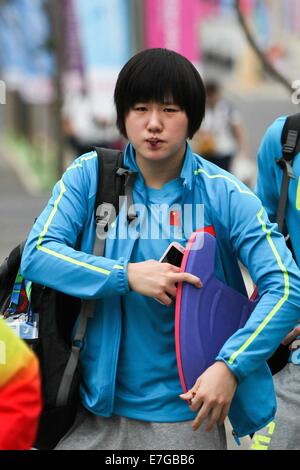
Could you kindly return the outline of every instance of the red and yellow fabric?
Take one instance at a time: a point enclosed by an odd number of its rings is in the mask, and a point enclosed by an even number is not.
[[[35,439],[41,407],[41,390],[38,360],[24,342],[17,337],[5,323],[1,318],[0,320],[0,450],[25,450],[31,448]]]

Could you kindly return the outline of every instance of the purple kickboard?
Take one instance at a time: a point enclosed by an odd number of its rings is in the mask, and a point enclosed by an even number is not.
[[[216,239],[208,233],[198,233],[193,244],[193,250],[189,250],[185,271],[194,274],[202,280],[203,288],[198,289],[187,283],[183,283],[180,310],[180,330],[179,334],[181,363],[182,372],[181,376],[184,380],[186,389],[190,389],[198,378],[214,361],[220,350],[228,338],[241,327],[243,327],[256,305],[257,301],[252,301],[214,277],[214,265],[216,245]]]

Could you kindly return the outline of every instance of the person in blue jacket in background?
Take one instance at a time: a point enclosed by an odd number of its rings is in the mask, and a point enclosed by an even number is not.
[[[107,236],[104,257],[96,257],[92,253],[95,235],[94,206],[97,189],[97,153],[91,152],[76,159],[55,186],[49,203],[35,223],[27,241],[22,260],[22,273],[25,278],[85,299],[97,299],[95,316],[89,320],[84,344],[80,357],[82,373],[81,405],[74,426],[58,445],[56,449],[106,449],[157,450],[226,449],[224,422],[236,390],[250,374],[254,375],[297,321],[300,304],[300,275],[282,236],[275,230],[257,196],[233,176],[192,152],[187,142],[200,127],[205,111],[205,92],[202,80],[196,68],[183,56],[167,49],[148,49],[132,57],[122,69],[117,80],[114,96],[119,130],[129,141],[124,154],[124,166],[135,173],[133,196],[135,206],[146,209],[139,228],[128,223],[126,236]],[[187,393],[182,393],[176,361],[174,330],[174,299],[178,282],[188,282],[200,289],[202,281],[191,274],[180,272],[180,268],[158,261],[170,243],[175,240],[185,244],[193,231],[212,225],[216,233],[220,262],[216,269],[216,276],[241,293],[247,294],[237,260],[246,266],[259,291],[260,299],[248,322],[225,343],[214,364],[205,371]],[[244,433],[254,432],[269,422],[274,415],[275,408],[271,402],[269,407],[249,402],[249,408],[254,414],[254,422],[244,422]],[[188,225],[184,219],[189,207],[194,208]],[[264,400],[269,403],[258,377],[257,385]],[[112,230],[119,234],[121,212]],[[171,210],[158,213],[156,208],[165,205]],[[174,223],[169,214],[181,213]],[[80,234],[81,249],[74,249]],[[204,220],[197,216],[204,206]]]
[[[264,450],[268,449],[285,450],[300,450],[300,444],[299,438],[300,432],[299,416],[300,404],[299,395],[300,387],[300,320],[282,342],[289,346],[290,352],[289,360],[285,367],[274,376],[275,387],[278,406],[275,420],[254,435],[252,447],[253,450]],[[281,137],[286,118],[284,116],[278,118],[270,125],[262,139],[258,154],[258,172],[256,188],[256,192],[262,201],[271,221],[275,222],[279,200],[283,171],[276,162],[282,155]],[[300,262],[300,159],[299,152],[293,159],[293,170],[296,178],[290,180],[285,218],[286,229],[289,234],[294,256],[298,266]]]

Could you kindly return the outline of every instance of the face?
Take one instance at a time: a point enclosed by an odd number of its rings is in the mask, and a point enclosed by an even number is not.
[[[178,105],[171,103],[139,102],[132,107],[125,118],[125,125],[128,139],[132,144],[136,152],[137,161],[141,160],[154,161],[169,161],[172,159],[183,158],[185,151],[185,144],[188,133],[188,118],[185,111],[181,109]]]

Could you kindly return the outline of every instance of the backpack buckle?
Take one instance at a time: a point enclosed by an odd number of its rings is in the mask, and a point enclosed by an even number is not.
[[[128,186],[132,187],[134,183],[136,175],[136,172],[132,172],[125,168],[120,168],[122,167],[118,168],[116,174],[121,177],[125,177],[125,187]]]
[[[130,173],[128,169],[120,167],[119,167],[116,172],[117,175],[121,177],[129,175],[127,174]]]
[[[292,158],[293,155],[296,148],[298,137],[298,131],[294,130],[289,130],[287,136],[286,143],[283,145],[282,150],[283,148],[283,153]]]
[[[83,340],[75,339],[74,339],[72,343],[72,350],[77,351],[82,349],[83,344]]]

